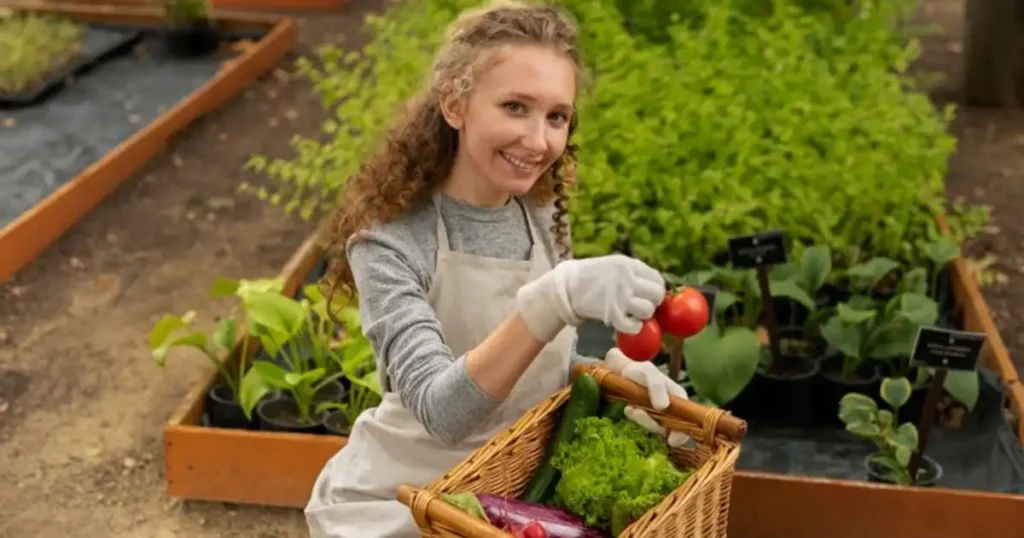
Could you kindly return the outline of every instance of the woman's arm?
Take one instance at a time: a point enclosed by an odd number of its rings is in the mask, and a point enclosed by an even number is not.
[[[363,329],[378,358],[378,365],[388,376],[392,390],[398,392],[404,405],[409,408],[429,433],[449,445],[458,444],[499,405],[544,345],[528,331],[518,314],[512,315],[477,347],[461,357],[455,357],[443,339],[442,327],[427,299],[430,273],[416,251],[384,231],[371,231],[348,247],[348,255],[359,293]]]

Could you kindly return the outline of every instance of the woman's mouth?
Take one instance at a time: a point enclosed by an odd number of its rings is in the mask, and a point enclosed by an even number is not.
[[[530,161],[513,156],[500,150],[499,153],[503,159],[507,162],[515,169],[522,172],[529,172],[535,169],[540,164],[540,160],[534,161]]]

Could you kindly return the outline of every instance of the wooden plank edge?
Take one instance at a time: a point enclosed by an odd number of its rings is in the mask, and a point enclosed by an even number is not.
[[[39,256],[121,184],[132,176],[155,156],[171,137],[189,126],[193,121],[225,103],[263,73],[269,71],[292,46],[295,38],[295,25],[291,19],[280,19],[263,39],[227,63],[208,81],[106,154],[16,219],[0,232],[0,251],[11,254],[0,260],[0,283],[4,283]]]
[[[83,3],[71,2],[57,2],[49,0],[3,0],[1,5],[6,8],[38,13],[47,13],[66,16],[82,21],[106,23],[130,23],[150,25],[161,25],[165,19],[163,8],[150,5],[100,3],[87,0]],[[284,19],[282,15],[229,10],[214,10],[209,18],[226,29],[268,29]]]
[[[1019,515],[1024,508],[1024,496],[944,488],[910,488],[874,483],[815,478],[750,471],[737,471],[734,476],[728,533],[745,538],[817,538],[825,534],[832,538],[902,538],[908,536],[921,536],[958,538],[972,534],[994,538],[1024,535],[1018,524]],[[960,513],[969,513],[971,517],[961,517]]]
[[[168,428],[164,437],[164,453],[183,454],[181,458],[168,459],[166,470],[166,491],[169,498],[295,508],[304,507],[319,471],[328,459],[346,445],[348,438],[332,435],[318,435],[209,428],[198,426],[178,426]],[[242,489],[235,488],[233,476],[242,473],[250,484]],[[259,473],[247,473],[249,467],[271,457],[269,466],[263,467]]]
[[[349,0],[211,0],[212,6],[216,9],[233,9],[255,11],[272,11],[307,12],[325,12],[338,11],[348,6]],[[143,4],[148,0],[78,0],[82,4],[119,5],[135,6]],[[55,3],[65,3],[58,0],[50,0]]]

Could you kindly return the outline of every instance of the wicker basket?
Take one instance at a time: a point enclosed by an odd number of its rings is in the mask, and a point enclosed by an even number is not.
[[[696,471],[692,477],[655,507],[625,529],[619,538],[660,537],[717,538],[726,537],[732,479],[739,452],[739,441],[746,432],[746,423],[718,409],[710,408],[674,396],[669,407],[660,413],[652,410],[645,388],[632,381],[613,374],[601,364],[577,365],[575,374],[590,373],[600,383],[604,399],[619,401],[645,409],[665,428],[687,433],[695,441],[672,451],[672,458],[679,467]],[[424,537],[507,538],[511,535],[441,500],[440,494],[469,491],[515,497],[522,493],[545,454],[546,446],[558,423],[561,408],[568,399],[570,387],[566,387],[526,413],[512,426],[472,453],[467,459],[440,478],[424,488],[403,485],[398,490],[398,500],[410,507],[417,525]]]

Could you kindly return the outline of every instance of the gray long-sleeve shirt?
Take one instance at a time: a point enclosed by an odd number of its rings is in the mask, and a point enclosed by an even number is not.
[[[375,352],[378,370],[387,375],[391,390],[399,393],[403,403],[433,436],[450,445],[456,444],[472,432],[501,402],[482,391],[467,372],[464,355],[456,358],[444,342],[441,325],[427,298],[435,266],[437,245],[437,212],[431,200],[417,202],[398,220],[374,226],[347,247],[347,252],[358,292],[363,329]],[[487,257],[524,260],[529,257],[532,244],[522,206],[514,201],[500,208],[476,207],[442,196],[441,210],[452,250]],[[524,205],[534,221],[539,241],[557,254],[551,227],[554,207],[544,207],[525,201]],[[593,359],[581,357],[573,351],[573,362]]]

